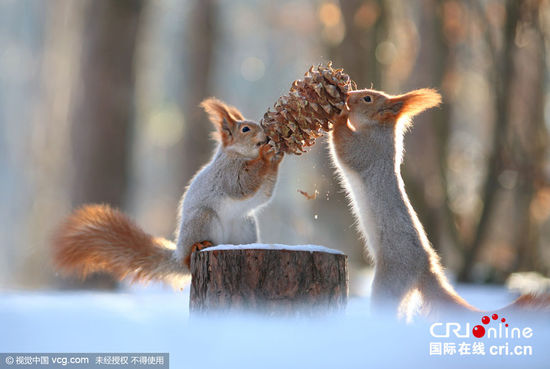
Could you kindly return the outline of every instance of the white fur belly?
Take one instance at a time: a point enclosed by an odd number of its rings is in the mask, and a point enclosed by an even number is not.
[[[357,173],[350,170],[344,171],[345,184],[352,200],[353,209],[359,224],[359,228],[365,239],[369,250],[369,251],[373,257],[376,253],[376,249],[375,245],[376,241],[376,229],[377,225],[372,211],[369,207],[369,204],[367,196],[367,189],[363,181]]]
[[[256,231],[256,226],[250,218],[253,211],[266,201],[261,197],[261,191],[258,191],[255,195],[247,199],[243,200],[226,199],[220,204],[219,217],[221,221],[221,229],[214,230],[214,233],[220,242],[216,243],[231,243],[235,244],[256,242],[257,238]]]

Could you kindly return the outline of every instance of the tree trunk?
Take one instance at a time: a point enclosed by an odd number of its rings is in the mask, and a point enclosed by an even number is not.
[[[76,102],[73,114],[72,139],[75,175],[74,176],[72,200],[74,207],[89,202],[103,202],[118,206],[123,204],[127,181],[130,146],[130,129],[133,119],[134,85],[134,55],[140,14],[142,9],[142,1],[90,1],[87,7],[85,18],[81,67],[82,80],[77,91]]]
[[[134,58],[140,17],[144,1],[118,0],[107,1],[90,1],[86,3],[82,42],[83,49],[80,62],[81,82],[76,88],[75,103],[72,114],[71,139],[74,172],[71,197],[73,208],[86,203],[105,203],[118,207],[123,206],[126,194],[129,169],[130,134],[134,116]],[[85,283],[66,280],[68,286],[112,288],[117,284],[110,276],[98,276],[87,279]]]
[[[376,60],[375,53],[376,46],[387,37],[388,13],[383,0],[367,2],[360,0],[347,0],[340,2],[343,22],[346,29],[345,35],[341,42],[337,44],[325,43],[327,57],[334,62],[335,67],[344,69],[353,79],[357,83],[359,88],[375,87],[381,90],[383,66]],[[316,143],[322,148],[315,148],[311,151],[316,153],[315,162],[315,167],[319,172],[318,178],[319,192],[330,201],[317,201],[312,204],[312,208],[315,214],[330,214],[331,220],[331,227],[321,232],[332,233],[336,230],[349,229],[355,220],[349,209],[348,203],[345,192],[341,190],[340,184],[334,180],[326,180],[333,178],[334,169],[326,155],[328,143],[325,139]],[[350,256],[350,270],[352,290],[360,292],[361,276],[358,272],[370,264],[363,240],[352,230],[343,232],[337,231],[341,249]],[[372,18],[363,19],[357,22],[357,14],[366,11]]]
[[[488,161],[482,193],[482,208],[473,239],[470,246],[466,251],[462,268],[457,279],[462,282],[472,282],[471,272],[483,246],[490,229],[491,222],[494,215],[494,209],[497,204],[497,197],[500,187],[498,181],[498,176],[504,169],[510,149],[506,137],[510,123],[510,98],[514,97],[511,86],[517,73],[514,63],[514,57],[517,51],[516,41],[516,29],[522,21],[519,14],[519,2],[509,0],[506,4],[506,12],[507,16],[503,33],[503,50],[497,54],[497,47],[490,41],[488,42],[491,55],[491,61],[495,66],[494,70],[495,108],[495,119],[492,136],[493,138],[492,147]]]
[[[187,67],[185,71],[186,77],[183,82],[187,90],[183,104],[185,120],[184,136],[178,154],[184,159],[181,168],[177,168],[180,175],[178,179],[181,185],[186,185],[199,168],[210,159],[213,147],[208,135],[212,130],[212,126],[209,122],[207,116],[199,106],[200,102],[212,94],[210,84],[214,55],[216,43],[218,0],[194,0],[185,45],[187,52]]]
[[[347,258],[344,254],[284,248],[285,249],[237,249],[207,250],[193,254],[191,265],[192,280],[191,287],[190,312],[199,313],[217,311],[241,311],[245,310],[280,315],[314,314],[319,312],[336,311],[346,308],[348,289]]]

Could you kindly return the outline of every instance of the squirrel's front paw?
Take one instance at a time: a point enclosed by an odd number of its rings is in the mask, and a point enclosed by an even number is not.
[[[284,156],[284,153],[280,151],[278,153],[275,148],[269,144],[264,144],[260,149],[259,157],[266,163],[268,163],[275,167],[281,162]]]
[[[272,146],[268,143],[266,143],[261,146],[259,150],[259,158],[267,162],[271,161],[276,155],[277,154],[274,147]]]
[[[271,160],[272,164],[278,165],[282,160],[284,156],[284,153],[282,152],[278,152],[274,154]]]
[[[184,261],[185,265],[189,268],[190,268],[190,263],[191,257],[194,252],[199,251],[208,247],[214,246],[213,245],[210,241],[201,241],[203,242],[198,242],[192,245],[189,252],[185,258]]]
[[[350,111],[349,111],[347,107],[344,107],[340,113],[333,118],[333,124],[336,126],[342,126],[347,125],[347,123]]]

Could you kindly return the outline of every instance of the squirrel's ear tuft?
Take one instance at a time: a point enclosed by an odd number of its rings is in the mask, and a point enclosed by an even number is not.
[[[200,105],[208,115],[210,120],[215,126],[217,130],[217,134],[214,136],[225,144],[227,144],[231,138],[233,129],[237,121],[244,120],[244,118],[240,111],[234,107],[228,105],[216,98],[212,97],[202,101]]]
[[[386,111],[388,111],[396,118],[404,117],[411,118],[416,115],[427,109],[437,106],[441,103],[441,95],[436,90],[425,88],[412,91],[405,94],[391,97],[385,103],[386,107]]]

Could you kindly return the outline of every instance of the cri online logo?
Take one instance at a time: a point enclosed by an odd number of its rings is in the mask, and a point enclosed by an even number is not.
[[[458,322],[434,323],[430,326],[430,332],[433,337],[444,338],[448,338],[452,336],[463,338],[470,337],[470,332],[474,337],[479,338],[487,337],[488,338],[531,338],[533,334],[533,330],[529,327],[525,327],[522,329],[516,327],[510,328],[505,317],[501,317],[499,322],[499,314],[492,314],[491,317],[487,316],[482,316],[481,321],[482,325],[475,325],[470,331],[470,326],[469,322],[464,325]],[[490,326],[489,325],[492,321],[496,322]]]
[[[478,338],[482,338],[485,335],[486,331],[483,325],[477,325],[473,327],[472,332],[473,335]],[[487,316],[482,316],[481,321],[484,325],[488,325],[491,321],[491,319]],[[496,313],[491,316],[492,320],[498,320],[499,317]],[[504,323],[506,322],[506,318],[502,317],[500,322]],[[508,327],[509,325],[507,322],[504,327]]]

